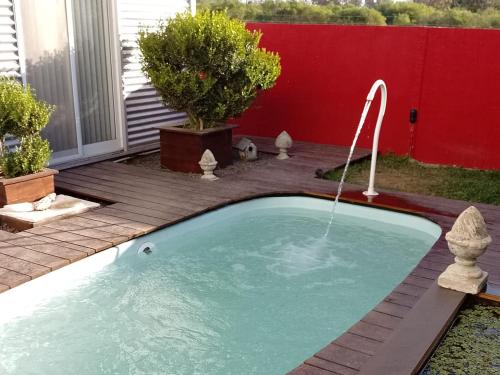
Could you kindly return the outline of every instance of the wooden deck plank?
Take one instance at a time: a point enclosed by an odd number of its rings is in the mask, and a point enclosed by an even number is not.
[[[402,293],[396,292],[398,291],[394,291],[388,295],[384,300],[384,301],[396,304],[402,306],[411,308],[417,302],[419,298],[418,297]]]
[[[403,320],[398,329],[374,357],[367,362],[360,374],[373,375],[400,374],[415,374],[425,362],[437,344],[439,338],[448,328],[454,315],[465,299],[466,294],[439,287],[435,282],[428,291],[408,314],[407,318]]]
[[[226,194],[221,190],[219,184],[215,184],[210,182],[204,181],[196,177],[190,177],[186,179],[176,175],[172,176],[165,171],[151,171],[156,173],[150,173],[150,171],[134,166],[125,165],[118,163],[102,163],[85,168],[95,174],[105,173],[108,178],[114,178],[117,176],[126,177],[131,184],[138,184],[135,186],[141,186],[149,190],[152,188],[169,193],[174,189],[185,190],[199,194],[201,188],[205,192],[212,197],[226,198]]]
[[[366,337],[353,334],[349,332],[346,332],[334,340],[335,344],[351,350],[360,352],[369,355],[373,355],[382,344],[380,341],[370,339]]]
[[[50,270],[54,270],[60,268],[65,265],[69,264],[69,261],[66,259],[58,257],[26,248],[22,247],[2,247],[0,250],[0,254],[8,255],[9,256],[39,265],[50,268]]]
[[[0,267],[0,283],[6,285],[10,288],[14,287],[30,280],[31,280],[31,277],[22,273],[16,272],[10,269],[5,269],[7,268]],[[9,266],[9,263],[2,262],[2,265]]]
[[[82,259],[88,255],[88,253],[82,251],[76,250],[63,246],[62,247],[60,243],[56,244],[50,244],[30,245],[26,246],[26,248],[39,252],[59,257],[68,260],[69,262],[73,262]]]
[[[383,342],[390,336],[393,331],[392,329],[382,327],[378,325],[371,324],[365,321],[359,321],[353,325],[349,330],[350,333],[354,334],[374,340],[381,342]]]
[[[38,264],[7,255],[3,254],[0,254],[0,263],[3,269],[5,269],[16,272],[16,273],[25,275],[31,278],[37,277],[47,273],[52,270],[48,267],[42,266]],[[5,282],[0,281],[5,284],[11,285]]]
[[[116,203],[107,207],[113,209],[114,209],[135,214],[142,215],[162,220],[166,222],[176,221],[183,217],[187,216],[186,213],[182,214],[173,212],[168,208],[164,208],[160,206],[156,207],[159,209],[154,209],[141,207],[130,205],[123,203]]]
[[[354,350],[350,349],[334,344],[329,344],[317,353],[314,356],[331,362],[339,364],[354,370],[359,370],[361,367],[371,356],[367,354]]]
[[[104,214],[109,217],[110,216],[121,219],[125,219],[133,221],[137,221],[143,223],[157,226],[161,226],[165,224],[164,220],[154,218],[149,216],[132,213],[108,207],[106,207],[99,210],[99,214],[100,213]]]
[[[153,185],[148,183],[143,183],[142,179],[138,180],[134,179],[132,180],[119,174],[109,176],[104,173],[97,175],[92,171],[88,172],[76,170],[78,171],[66,171],[61,174],[61,179],[70,179],[76,182],[82,182],[94,184],[101,186],[107,186],[118,190],[117,191],[125,191],[135,197],[143,197],[146,188],[148,192],[148,198],[154,198],[156,202],[164,202],[167,194],[170,194],[175,197],[181,192],[188,200],[195,199],[202,204],[209,205],[219,203],[219,198],[204,194],[200,194],[198,190],[183,188],[174,189],[171,187],[167,188]],[[182,207],[187,206],[182,201]],[[200,205],[195,205],[194,208],[197,209]],[[156,198],[161,199],[157,201]]]
[[[65,175],[60,175],[57,180],[66,184],[78,185],[80,187],[97,190],[111,195],[115,201],[140,206],[148,207],[153,209],[159,205],[168,206],[172,207],[172,210],[176,210],[180,212],[191,211],[197,210],[207,206],[202,203],[197,201],[193,201],[194,197],[183,195],[183,192],[172,192],[171,196],[158,197],[154,194],[144,194],[144,189],[138,189],[138,191],[133,191],[117,183],[110,184],[105,182],[92,181],[88,178],[82,179],[66,177]]]
[[[402,319],[399,317],[383,313],[375,310],[370,310],[361,320],[361,321],[384,328],[390,329],[392,330],[396,328],[400,323]]]
[[[340,375],[358,375],[359,371],[348,367],[313,356],[305,361],[305,364],[314,367],[327,371],[333,374]]]
[[[83,246],[68,242],[59,242],[57,245],[74,250],[87,254],[87,256],[90,255],[97,253],[95,252],[97,251],[92,248],[91,248]]]
[[[410,296],[419,297],[423,295],[427,289],[427,288],[422,287],[404,283],[404,282],[400,284],[393,290],[401,294],[405,294]]]
[[[311,366],[307,364],[303,364],[298,367],[287,374],[288,375],[333,375],[331,374],[338,375],[343,375],[340,373],[335,373],[331,371],[327,371],[323,369],[317,367]]]
[[[13,233],[8,232],[3,230],[0,230],[0,241],[5,241],[9,240],[18,239],[19,237],[19,236]]]

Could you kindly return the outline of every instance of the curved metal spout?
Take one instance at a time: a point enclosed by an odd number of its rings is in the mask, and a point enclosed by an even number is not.
[[[385,112],[387,100],[387,90],[385,82],[382,80],[377,80],[372,86],[366,98],[367,102],[365,108],[367,113],[370,106],[378,89],[380,88],[381,96],[381,100],[380,107],[374,132],[371,161],[369,183],[368,190],[363,192],[364,195],[370,197],[378,195],[378,193],[374,190],[375,176],[377,157],[379,136],[383,119]]]

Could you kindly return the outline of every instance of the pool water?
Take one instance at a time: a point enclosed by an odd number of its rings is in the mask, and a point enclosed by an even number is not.
[[[204,374],[282,374],[292,369],[341,334],[371,309],[405,277],[435,242],[440,233],[439,227],[424,219],[377,209],[340,204],[328,238],[323,238],[330,215],[331,201],[302,197],[260,198],[230,206],[146,236],[93,256],[4,293],[0,295],[0,374]],[[151,254],[137,253],[139,246],[148,241],[154,243]]]

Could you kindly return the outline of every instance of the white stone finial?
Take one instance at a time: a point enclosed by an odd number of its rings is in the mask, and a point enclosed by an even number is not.
[[[438,278],[438,284],[442,287],[460,291],[465,293],[476,294],[480,292],[486,282],[488,274],[480,269],[476,264],[477,258],[483,254],[492,240],[488,234],[484,218],[476,207],[472,206],[462,212],[455,222],[451,230],[445,236],[450,250],[455,256],[455,263],[449,266]]]
[[[211,181],[219,179],[217,178],[219,177],[215,176],[213,172],[217,165],[217,162],[212,152],[208,149],[206,149],[203,154],[200,161],[199,160],[199,164],[204,173],[201,177],[203,179],[209,180]]]
[[[284,160],[289,158],[289,156],[287,152],[287,149],[291,148],[293,143],[292,139],[289,134],[285,131],[282,131],[278,136],[275,141],[275,146],[279,149],[279,153],[277,157],[276,158],[280,160]]]
[[[50,208],[52,204],[55,201],[56,197],[56,193],[52,193],[35,202],[33,202],[33,210],[36,211],[44,211]]]

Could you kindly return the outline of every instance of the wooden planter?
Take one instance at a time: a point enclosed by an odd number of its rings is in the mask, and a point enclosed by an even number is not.
[[[58,173],[58,170],[48,169],[44,169],[43,171],[29,175],[12,178],[0,178],[0,208],[7,204],[10,204],[26,202],[32,202],[42,198],[49,194],[54,192],[54,175]]]
[[[232,164],[232,130],[237,125],[221,125],[223,126],[198,131],[177,126],[162,126],[157,128],[160,130],[160,157],[162,166],[171,170],[176,171],[196,173],[201,173],[202,171],[198,163],[203,153],[206,149],[210,149],[218,162],[217,167],[223,168]]]

